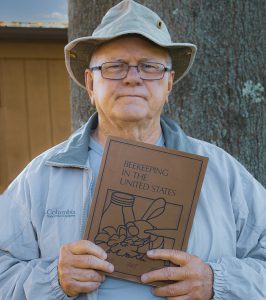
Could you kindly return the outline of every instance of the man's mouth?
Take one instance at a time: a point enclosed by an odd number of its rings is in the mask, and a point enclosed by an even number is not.
[[[124,95],[119,95],[118,98],[140,98],[145,99],[147,98],[143,95],[137,94],[128,94]]]

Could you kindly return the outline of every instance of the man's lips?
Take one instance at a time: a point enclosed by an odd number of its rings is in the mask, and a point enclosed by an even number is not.
[[[139,98],[146,99],[146,96],[145,95],[137,94],[124,94],[122,95],[118,95],[117,99],[118,98]]]

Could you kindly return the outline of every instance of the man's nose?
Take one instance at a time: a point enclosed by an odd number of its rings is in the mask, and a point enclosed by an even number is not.
[[[136,65],[132,65],[130,66],[129,67],[128,72],[126,77],[124,78],[124,82],[131,83],[137,83],[142,82],[142,80],[140,76],[140,74],[138,70],[138,66]]]

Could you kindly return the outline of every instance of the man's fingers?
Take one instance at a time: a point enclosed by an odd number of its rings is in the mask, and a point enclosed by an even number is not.
[[[170,284],[165,286],[153,288],[152,291],[153,294],[159,297],[170,297],[186,295],[189,293],[190,289],[190,288],[186,282],[176,282],[178,283]],[[178,297],[177,299],[179,299]]]
[[[105,280],[105,276],[98,273],[97,271],[93,270],[81,269],[77,269],[73,268],[72,271],[72,278],[77,281],[86,282],[102,282]]]
[[[110,263],[92,255],[73,255],[69,260],[69,265],[70,263],[73,267],[83,269],[92,269],[106,272],[111,273],[114,271],[114,266]]]
[[[151,283],[157,281],[174,281],[185,280],[187,276],[186,272],[185,272],[184,268],[174,267],[168,267],[164,268],[156,270],[146,273],[141,276],[141,279],[143,283]]]
[[[100,285],[100,283],[98,282],[82,282],[76,281],[75,286],[78,287],[79,292],[82,293],[88,293],[92,291],[97,289]]]
[[[64,284],[64,290],[68,296],[72,297],[76,296],[81,293],[87,293],[91,292],[95,290],[100,286],[100,282],[84,282],[73,280],[69,281]]]
[[[102,248],[91,242],[87,240],[81,240],[69,244],[67,245],[68,249],[69,250],[70,250],[72,254],[80,255],[84,254],[88,254],[93,255],[101,259],[105,259],[104,260],[107,258],[107,254],[106,253]]]
[[[110,263],[106,261],[107,255],[102,248],[87,240],[82,240],[64,245],[60,248],[60,252],[58,264],[58,274],[60,285],[67,295],[71,296],[75,296],[81,293],[87,293],[96,290],[104,279],[104,276],[98,273],[97,271],[101,271],[111,273],[114,271],[114,266]]]
[[[213,273],[211,267],[195,256],[180,251],[172,250],[161,250],[157,249],[148,254],[147,256],[158,259],[169,260],[176,264],[180,264],[182,267],[169,267],[143,274],[141,278],[142,282],[149,283],[166,280],[177,281],[176,283],[170,284],[163,287],[158,287],[154,289],[155,295],[167,297],[167,300],[196,299],[212,299]]]
[[[173,263],[182,267],[171,267],[163,268],[159,270],[152,271],[148,273],[142,275],[141,278],[142,282],[147,283],[156,282],[154,281],[171,280],[178,281],[187,279],[191,275],[187,273],[187,269],[184,266],[186,265],[195,257],[185,252],[172,249],[154,249],[156,250],[151,250],[147,252],[147,256],[152,259],[158,259],[171,261]]]
[[[167,300],[190,300],[199,299],[197,298],[192,298],[194,297],[189,294],[185,295],[184,295],[173,297],[167,297]]]
[[[185,252],[173,249],[155,249],[147,252],[147,256],[152,259],[155,259],[168,260],[177,265],[183,266],[186,265],[193,256]]]

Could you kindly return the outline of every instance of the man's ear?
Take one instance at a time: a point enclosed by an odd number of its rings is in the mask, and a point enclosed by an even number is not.
[[[168,85],[167,90],[168,88],[168,93],[166,98],[165,100],[165,104],[167,104],[169,102],[168,97],[170,94],[172,90],[174,79],[175,72],[174,71],[170,71],[170,73],[168,79]]]
[[[170,70],[168,81],[168,95],[171,93],[174,81],[175,72],[172,70],[171,72]]]
[[[86,89],[90,98],[91,102],[91,105],[94,106],[95,106],[94,96],[93,83],[93,74],[91,70],[90,69],[86,69],[85,72],[85,83]]]

